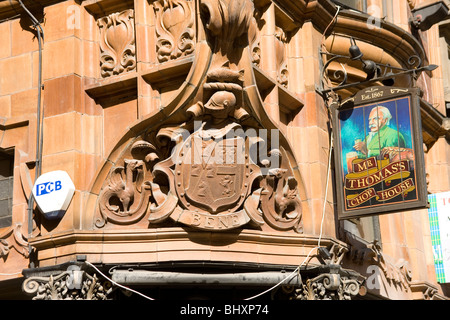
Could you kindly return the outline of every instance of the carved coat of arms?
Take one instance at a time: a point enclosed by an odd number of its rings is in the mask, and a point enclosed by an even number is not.
[[[239,207],[247,194],[250,172],[249,164],[248,153],[246,155],[245,140],[240,137],[226,138],[227,129],[233,130],[233,126],[220,129],[198,130],[182,145],[178,154],[179,161],[175,167],[175,181],[177,193],[186,206],[192,205],[200,210],[215,213],[222,209]]]
[[[249,92],[256,87],[251,77],[256,35],[256,23],[253,14],[253,3],[248,0],[203,0],[201,4],[203,13],[209,12],[205,21],[200,17],[196,24],[204,24],[208,41],[202,41],[200,34],[190,38],[193,57],[203,55],[194,67],[192,79],[197,79],[195,95],[180,98],[180,102],[173,107],[173,114],[177,113],[178,124],[169,116],[157,125],[153,124],[137,137],[111,171],[98,197],[97,227],[104,228],[107,222],[122,225],[137,224],[145,218],[150,226],[181,224],[203,230],[221,231],[244,227],[259,228],[266,226],[283,231],[289,230],[302,231],[302,204],[298,190],[298,183],[291,165],[293,157],[288,145],[280,141],[277,128],[266,115],[263,121],[260,116],[265,112],[256,95]],[[181,0],[174,2],[161,2],[157,7],[158,17],[192,9],[190,2]],[[164,28],[164,20],[158,19],[160,30],[158,36],[168,39],[179,38],[171,28]],[[166,59],[177,59],[179,55],[172,55]],[[269,129],[277,134],[265,134]],[[186,25],[190,28],[193,24],[189,21]],[[194,47],[193,38],[198,41]],[[267,128],[264,123],[271,124]]]

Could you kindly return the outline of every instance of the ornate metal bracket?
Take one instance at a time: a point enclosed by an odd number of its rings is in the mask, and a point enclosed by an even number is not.
[[[411,73],[416,80],[419,73],[425,71],[433,71],[439,66],[431,65],[423,66],[421,57],[414,55],[407,60],[408,69],[393,66],[386,64],[377,63],[371,60],[363,59],[363,54],[353,38],[350,39],[349,55],[340,55],[322,51],[319,52],[326,62],[323,64],[323,60],[319,59],[321,64],[321,87],[318,91],[325,98],[330,92],[334,92],[358,86],[368,86],[374,83],[381,83],[386,86],[391,86],[395,83],[393,78]],[[355,62],[360,62],[361,70],[367,75],[365,80],[357,82],[349,82],[348,72],[344,66],[349,63],[355,64]],[[330,66],[340,64],[340,69],[334,71],[330,70]],[[337,85],[332,85],[332,82],[337,83]],[[329,75],[333,75],[331,80]]]

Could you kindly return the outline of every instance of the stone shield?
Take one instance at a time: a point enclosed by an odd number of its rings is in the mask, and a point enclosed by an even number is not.
[[[186,209],[206,214],[218,214],[222,212],[232,213],[240,207],[248,194],[251,172],[251,167],[246,140],[240,137],[207,140],[195,133],[188,138],[180,149],[175,166],[175,184],[177,195]]]

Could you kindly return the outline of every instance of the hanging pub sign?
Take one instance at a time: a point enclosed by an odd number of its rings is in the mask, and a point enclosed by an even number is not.
[[[336,145],[335,149],[336,177],[339,219],[375,215],[416,208],[425,208],[427,204],[427,194],[425,174],[418,88],[372,87],[361,91],[354,96],[342,102],[333,112],[333,122]]]

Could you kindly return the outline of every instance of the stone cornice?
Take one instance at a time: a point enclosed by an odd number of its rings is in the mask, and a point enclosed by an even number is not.
[[[340,34],[360,40],[381,48],[399,60],[407,62],[409,57],[417,54],[425,63],[426,57],[424,49],[418,40],[410,33],[392,23],[386,21],[380,20],[380,28],[370,28],[368,21],[370,15],[346,9],[341,9],[337,20],[334,26],[327,31],[329,36],[331,33]],[[275,4],[291,15],[300,25],[307,21],[311,21],[319,31],[324,32],[337,12],[338,8],[332,1],[328,0],[301,1],[291,0],[273,0]]]
[[[369,15],[349,10],[341,10],[336,23],[331,32],[355,38],[356,40],[360,40],[381,48],[396,58],[401,61],[408,61],[408,58],[414,55],[419,56],[425,63],[426,57],[424,49],[417,39],[410,33],[392,23],[380,20],[380,28],[370,28],[368,21]]]
[[[367,19],[368,16],[365,16],[348,11],[343,11],[334,30],[337,33],[341,33],[359,39],[363,40],[374,45],[382,48],[389,53],[403,61],[407,61],[412,55],[417,55],[425,62],[426,58],[424,49],[415,37],[411,34],[393,24],[382,21],[379,29],[372,29],[368,28]]]
[[[76,255],[82,254],[87,256],[87,260],[93,263],[107,263],[123,256],[146,257],[147,262],[158,262],[182,260],[187,257],[193,261],[205,260],[212,261],[217,260],[220,252],[228,252],[234,262],[237,254],[245,254],[248,262],[290,265],[299,265],[312,249],[318,245],[318,235],[313,235],[290,233],[270,233],[258,231],[244,230],[239,233],[219,233],[187,231],[181,228],[161,228],[159,229],[96,230],[74,230],[48,235],[41,236],[31,239],[30,245],[38,251],[41,266],[52,265],[56,261],[60,263],[67,262],[74,259]],[[331,237],[321,237],[321,247],[343,248],[342,252],[346,252],[348,245],[341,241]],[[310,264],[320,264],[316,257],[316,250],[313,249]]]
[[[381,25],[381,29],[368,29],[367,20],[369,16],[349,10],[341,10],[339,14],[339,18],[332,31],[345,34],[356,38],[361,39],[382,47],[403,59],[407,59],[411,55],[416,54],[424,60],[425,56],[423,48],[413,35],[391,23],[380,21]],[[275,4],[286,12],[300,24],[310,20],[319,30],[324,31],[331,21],[336,13],[337,9],[335,4],[329,0],[316,0],[312,1],[296,0],[273,0]],[[5,0],[0,2],[0,19],[6,19],[11,18],[23,12],[23,10],[17,0]],[[31,10],[37,7],[43,7],[62,1],[60,0],[40,0],[34,1],[24,0],[23,3]],[[107,5],[112,5],[123,1],[112,0],[108,0]],[[91,6],[97,5],[100,1],[94,1],[85,1],[87,5],[92,2]],[[259,1],[256,5],[263,5],[270,1]]]
[[[325,30],[326,27],[330,22],[335,14],[337,9],[335,5],[331,1],[327,0],[316,0],[312,1],[296,0],[274,0],[273,2],[281,8],[290,13],[291,15],[296,17],[302,23],[306,21],[311,21],[321,30]]]
[[[220,233],[220,237],[216,234],[208,232],[187,232],[182,228],[161,228],[157,229],[125,229],[115,230],[74,230],[39,236],[30,240],[30,245],[38,249],[46,249],[48,245],[53,248],[54,245],[67,244],[72,244],[78,242],[113,241],[117,241],[121,240],[134,242],[139,241],[159,241],[183,239],[187,239],[194,236],[200,239],[207,240],[211,245],[214,241],[225,242],[227,238],[240,241],[244,241],[256,243],[284,244],[289,245],[316,245],[318,240],[318,235],[301,234],[280,232],[278,233],[262,233],[258,230],[244,230],[238,234],[233,232],[231,233]],[[322,236],[321,240],[322,246],[336,244],[345,247],[349,245],[334,238]]]

